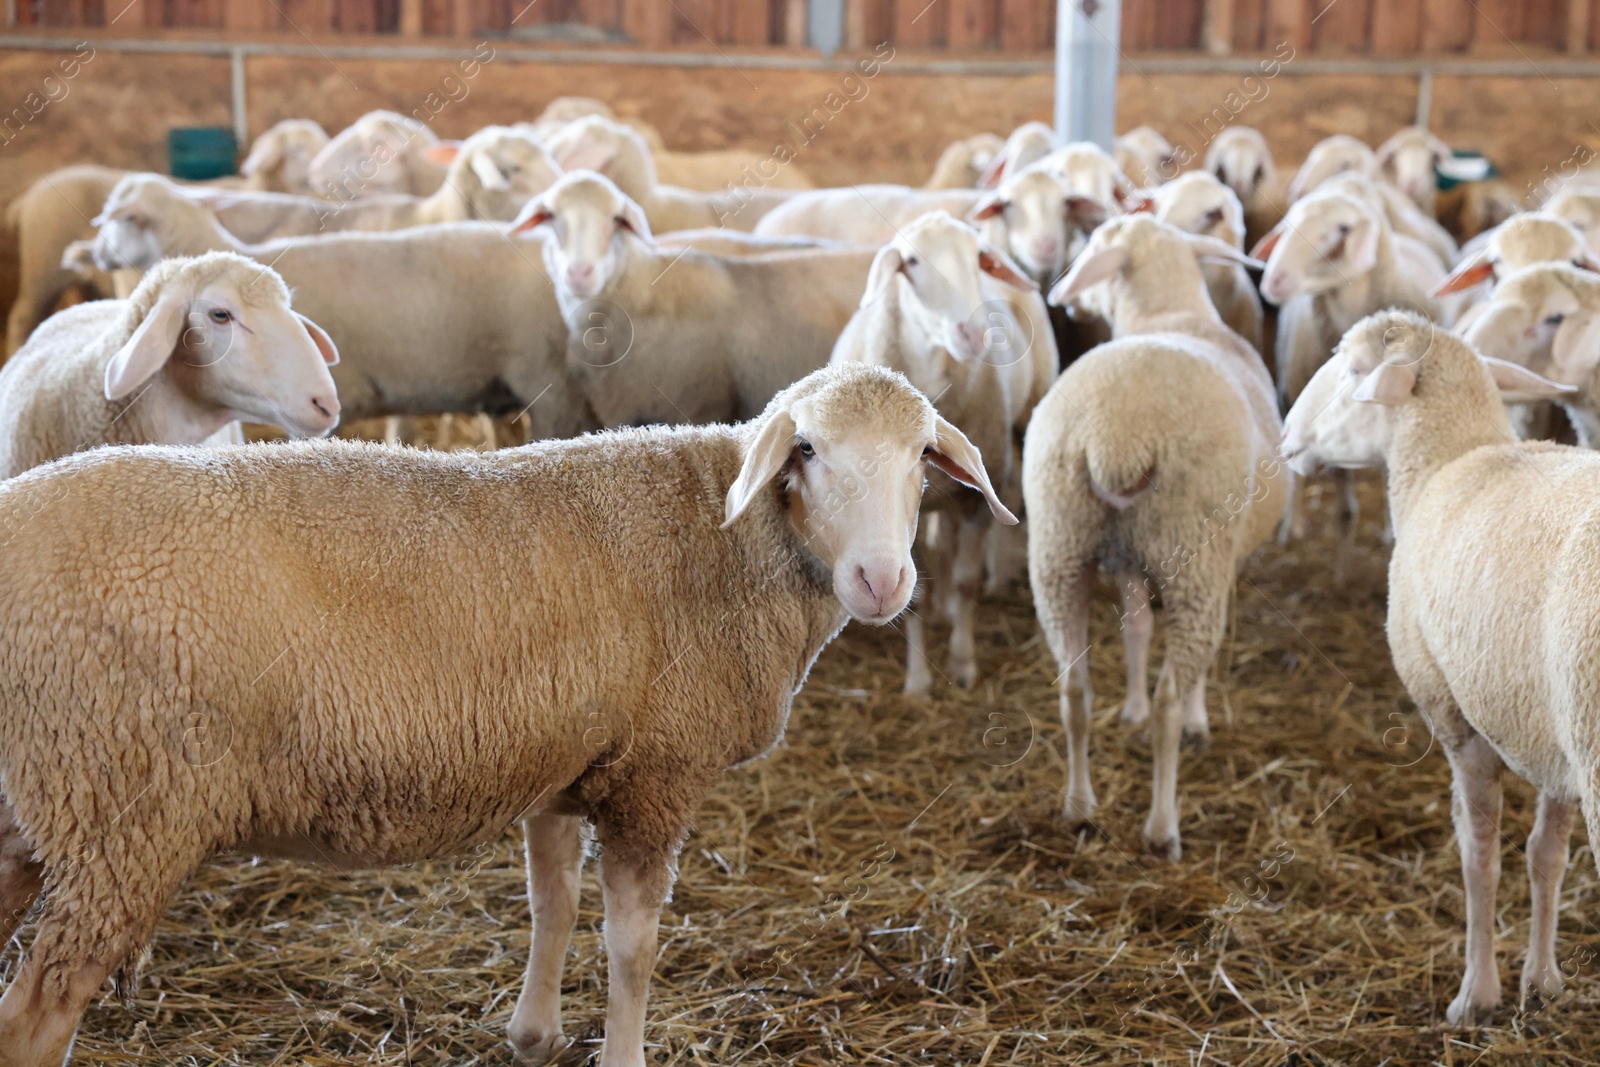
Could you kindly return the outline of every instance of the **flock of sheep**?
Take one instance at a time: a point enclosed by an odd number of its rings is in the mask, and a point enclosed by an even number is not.
[[[1154,778],[1145,838],[1157,855],[1177,859],[1179,745],[1208,733],[1205,693],[1240,568],[1272,533],[1296,534],[1296,480],[1330,469],[1346,481],[1345,550],[1355,537],[1351,469],[1387,470],[1392,531],[1389,637],[1398,670],[1450,758],[1468,905],[1467,966],[1449,1021],[1480,1022],[1501,1000],[1493,939],[1500,772],[1507,765],[1541,789],[1530,859],[1534,921],[1523,995],[1558,993],[1556,902],[1576,810],[1600,837],[1600,682],[1588,658],[1600,640],[1600,604],[1589,594],[1600,464],[1584,449],[1539,441],[1558,402],[1585,448],[1599,442],[1600,192],[1578,182],[1458,247],[1436,218],[1435,169],[1449,150],[1424,130],[1403,130],[1377,151],[1348,136],[1321,142],[1285,188],[1259,132],[1224,130],[1201,169],[1178,176],[1161,135],[1142,127],[1106,150],[1058,141],[1039,123],[951,144],[927,185],[813,189],[792,163],[772,182],[733,181],[741,155],[673,153],[598,102],[569,98],[527,124],[490,127],[454,144],[391,112],[369,114],[331,140],[311,122],[283,122],[257,140],[239,181],[208,187],[84,166],[49,174],[14,205],[24,272],[0,383],[0,615],[9,621],[0,657],[0,936],[10,937],[42,892],[37,936],[0,1003],[0,1067],[60,1067],[89,998],[133,959],[183,878],[214,853],[237,850],[353,865],[391,864],[464,851],[523,824],[534,925],[527,979],[508,1028],[517,1055],[541,1063],[565,1048],[558,1000],[587,837],[598,842],[610,986],[602,1065],[640,1067],[658,920],[694,808],[720,773],[769,750],[813,661],[846,621],[905,622],[907,693],[976,682],[975,603],[1026,569],[1041,627],[1058,664],[1068,752],[1067,819],[1092,820],[1088,614],[1097,573],[1119,588],[1129,681],[1122,719],[1151,728]],[[317,439],[346,417],[520,413],[536,443],[478,454],[318,440],[242,446],[241,419]],[[953,624],[945,668],[926,650],[923,615],[937,607]],[[1167,646],[1152,696],[1147,663],[1158,604]],[[50,313],[73,285],[121,295]]]

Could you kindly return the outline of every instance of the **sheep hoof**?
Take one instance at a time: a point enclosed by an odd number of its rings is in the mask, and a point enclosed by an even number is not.
[[[1181,738],[1181,747],[1198,751],[1204,751],[1209,749],[1211,744],[1211,738],[1208,725],[1204,723],[1198,724],[1185,724],[1182,729]]]
[[[1120,722],[1124,725],[1131,727],[1141,727],[1147,724],[1150,714],[1150,708],[1148,699],[1129,698],[1124,705],[1120,717]]]
[[[1085,797],[1068,796],[1063,811],[1063,817],[1072,833],[1086,829],[1094,830],[1092,817],[1097,805],[1096,799],[1092,794]]]
[[[510,1038],[510,1042],[516,1063],[537,1067],[551,1062],[569,1047],[570,1041],[558,1030],[552,1034],[541,1036],[537,1032]]]
[[[1522,1012],[1533,1014],[1540,1011],[1561,994],[1564,989],[1564,981],[1558,968],[1553,963],[1548,966],[1535,969],[1525,969],[1521,981]]]
[[[1156,859],[1170,863],[1176,863],[1181,857],[1181,844],[1178,834],[1174,831],[1167,835],[1154,835],[1147,829],[1145,833],[1147,848],[1150,854]]]
[[[973,688],[977,679],[977,668],[975,662],[961,662],[952,664],[953,680],[958,687],[965,689]]]
[[[902,693],[908,698],[919,700],[928,698],[931,691],[932,683],[931,675],[921,672],[914,674],[908,673]]]
[[[1486,991],[1475,995],[1469,982],[1447,1008],[1446,1019],[1451,1026],[1465,1028],[1487,1025],[1500,1000],[1498,989],[1491,997]]]

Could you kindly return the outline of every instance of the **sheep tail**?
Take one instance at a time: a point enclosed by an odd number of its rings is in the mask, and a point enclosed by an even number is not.
[[[1091,492],[1101,501],[1117,511],[1125,511],[1135,503],[1139,497],[1154,485],[1157,465],[1153,460],[1138,459],[1100,442],[1100,448],[1089,447],[1086,457],[1088,479]]]

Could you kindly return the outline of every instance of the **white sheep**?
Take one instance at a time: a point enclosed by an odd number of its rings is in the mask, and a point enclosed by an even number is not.
[[[1287,201],[1272,153],[1263,135],[1256,129],[1245,126],[1230,126],[1221,131],[1208,146],[1203,167],[1234,191],[1243,206],[1246,224],[1246,247],[1252,247],[1283,219]]]
[[[1432,216],[1423,212],[1399,188],[1383,178],[1376,154],[1362,142],[1347,135],[1336,135],[1316,144],[1288,188],[1289,201],[1298,201],[1325,187],[1336,186],[1348,192],[1357,189],[1368,199],[1381,206],[1395,231],[1422,242],[1432,249],[1446,268],[1456,260],[1457,248],[1453,238]]]
[[[1549,443],[1514,444],[1501,401],[1560,397],[1566,390],[1517,366],[1479,357],[1469,346],[1416,314],[1390,311],[1372,316],[1351,330],[1290,411],[1283,454],[1303,474],[1320,467],[1384,469],[1396,538],[1389,569],[1387,636],[1397,671],[1452,766],[1454,816],[1465,884],[1466,964],[1462,986],[1445,1013],[1451,1025],[1483,1024],[1502,997],[1494,947],[1501,848],[1501,774],[1508,766],[1539,788],[1538,814],[1525,850],[1533,901],[1529,951],[1520,982],[1524,1000],[1549,1001],[1564,985],[1554,937],[1572,819],[1580,805],[1592,840],[1600,840],[1600,740],[1600,682],[1591,650],[1598,625],[1591,579],[1599,562],[1593,537],[1600,494],[1600,457]]]
[[[891,184],[870,184],[839,188],[829,188],[799,192],[758,220],[752,232],[764,236],[807,236],[879,246],[894,238],[898,229],[931,211],[944,211],[959,217],[967,216],[983,195],[977,189],[952,189],[930,190]]]
[[[1053,151],[1058,145],[1054,130],[1044,122],[1030,121],[1016,128],[1007,138],[999,151],[993,156],[978,182],[980,188],[994,188],[999,186],[1006,178],[1027,168]]]
[[[1258,353],[1222,322],[1206,293],[1200,258],[1248,262],[1236,248],[1217,239],[1190,235],[1142,214],[1108,221],[1050,295],[1050,301],[1093,312],[1113,325],[1114,339],[1081,357],[1063,373],[1035,411],[1024,442],[1022,479],[1029,533],[1029,575],[1040,624],[1060,669],[1060,708],[1068,739],[1067,819],[1087,823],[1096,805],[1088,767],[1088,741],[1093,709],[1087,626],[1094,574],[1108,572],[1121,588],[1129,681],[1123,721],[1139,724],[1152,714],[1146,670],[1152,630],[1151,597],[1158,589],[1166,622],[1166,656],[1156,688],[1152,736],[1154,787],[1145,836],[1152,850],[1173,860],[1180,854],[1176,791],[1180,734],[1206,735],[1205,681],[1225,629],[1228,603],[1240,563],[1269,535],[1283,514],[1290,478],[1274,456],[1281,431],[1270,380]]]
[[[1436,217],[1437,168],[1440,163],[1454,158],[1452,150],[1437,136],[1421,126],[1409,126],[1398,131],[1380,146],[1374,154],[1374,174],[1401,191],[1421,211],[1429,217]]]
[[[291,308],[288,289],[274,271],[231,253],[210,253],[194,259],[167,259],[148,272],[128,300],[94,301],[69,308],[48,319],[0,371],[0,480],[79,450],[106,444],[194,444],[231,435],[239,420],[277,424],[294,436],[323,435],[335,426],[341,409],[328,367],[338,361],[337,349],[322,328]]]
[[[1064,179],[1049,170],[1029,168],[1006,179],[999,187],[981,196],[972,206],[966,217],[982,224],[981,231],[992,243],[1004,248],[1042,288],[1057,278],[1081,251],[1090,233],[1114,211],[1099,200],[1072,189]]]
[[[1179,169],[1173,146],[1161,133],[1147,125],[1141,125],[1117,137],[1113,144],[1112,154],[1117,167],[1139,188],[1154,188],[1177,177]]]
[[[1056,357],[1047,314],[1036,286],[1001,250],[985,242],[973,228],[940,211],[918,219],[875,254],[859,306],[833,346],[830,363],[864,362],[897,370],[932,399],[943,416],[960,425],[990,461],[992,478],[1001,497],[1015,503],[1018,486],[1011,445],[1054,375]],[[950,572],[952,628],[949,663],[951,679],[959,686],[971,687],[977,676],[974,630],[976,602],[982,577],[990,513],[940,482],[926,498],[924,511],[945,514],[954,522]],[[926,696],[933,684],[922,616],[914,611],[905,621],[908,649],[905,693]]]
[[[310,164],[317,154],[329,141],[329,137],[320,125],[309,119],[287,119],[276,123],[253,141],[249,152],[240,165],[240,173],[246,180],[246,187],[253,190],[299,194],[310,194],[312,190],[309,177]]]
[[[599,116],[588,116],[561,127],[546,137],[545,146],[564,170],[593,170],[606,176],[644,209],[653,231],[717,227],[751,231],[765,213],[786,202],[793,191],[738,181],[738,173],[728,175],[730,188],[713,193],[673,186],[662,182],[650,151],[638,133],[625,125]]]
[[[1156,218],[1187,232],[1212,237],[1243,251],[1246,229],[1243,208],[1236,193],[1207,170],[1186,173],[1154,190],[1152,203]],[[1226,324],[1252,344],[1258,352],[1263,352],[1263,308],[1254,283],[1241,263],[1213,260],[1203,264],[1208,294]]]
[[[991,162],[1004,146],[1004,142],[993,133],[981,133],[951,142],[940,155],[929,178],[921,186],[925,189],[970,189],[976,187]]]
[[[428,196],[437,190],[445,175],[445,167],[427,157],[426,150],[440,143],[438,137],[420,121],[391,111],[379,110],[368,112],[331,139],[313,159],[308,169],[308,179],[315,193],[340,201],[391,193]]]
[[[1578,388],[1576,393],[1560,400],[1582,446],[1591,449],[1600,448],[1600,283],[1600,274],[1565,263],[1548,263],[1529,266],[1502,279],[1463,335],[1482,354],[1526,367],[1537,373]]]
[[[1370,147],[1356,137],[1344,134],[1335,134],[1315,144],[1287,186],[1287,197],[1292,202],[1304,198],[1330,179],[1345,173],[1353,173],[1372,178],[1377,168],[1376,155]]]
[[[647,988],[657,954],[657,925],[696,806],[722,773],[772,749],[815,657],[849,619],[884,625],[906,608],[916,581],[910,550],[925,473],[933,465],[978,488],[1002,514],[977,450],[898,374],[856,365],[823,369],[788,388],[750,425],[625,430],[486,454],[433,452],[336,441],[223,449],[111,448],[73,456],[0,484],[0,612],[8,620],[0,660],[7,714],[0,718],[0,940],[8,939],[46,886],[36,934],[0,1001],[0,1048],[9,1064],[61,1065],[85,1007],[110,973],[137,956],[184,878],[214,854],[232,850],[365,868],[485,849],[519,820],[525,829],[534,930],[526,981],[508,1029],[516,1053],[541,1064],[562,1050],[560,979],[579,900],[583,819],[595,824],[610,986],[601,1067],[643,1067]]]
[[[1587,185],[1568,185],[1559,190],[1543,204],[1541,211],[1569,222],[1582,233],[1591,251],[1600,253],[1600,189]]]
[[[643,210],[602,175],[581,171],[569,173],[528,205],[512,230],[550,232],[542,252],[568,332],[568,368],[602,426],[636,425],[647,422],[706,422],[754,416],[782,388],[825,363],[835,341],[860,299],[874,251],[853,249],[732,256],[656,248]]]
[[[1096,144],[1089,142],[1073,142],[1054,150],[1027,167],[1056,174],[1075,192],[1093,198],[1114,215],[1139,205],[1143,199],[1112,156]]]
[[[1498,280],[1526,267],[1542,263],[1565,263],[1600,272],[1600,261],[1589,249],[1582,233],[1570,222],[1558,216],[1540,211],[1515,216],[1469,243],[1449,276],[1433,291],[1436,296],[1468,291],[1484,283]]]
[[[109,266],[148,269],[165,256],[194,255],[213,250],[234,251],[272,266],[296,293],[296,307],[328,331],[343,357],[333,373],[346,418],[459,413],[527,414],[534,438],[571,435],[599,425],[566,370],[567,330],[552,286],[541,264],[543,238],[508,236],[505,225],[477,222],[444,224],[386,233],[345,232],[245,245],[222,228],[204,207],[158,179],[141,199],[147,209],[142,215],[108,222],[108,239],[98,244],[94,255]],[[165,203],[147,194],[165,190]]]

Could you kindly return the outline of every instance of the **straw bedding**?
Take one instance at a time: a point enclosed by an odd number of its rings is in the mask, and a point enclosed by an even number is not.
[[[1213,747],[1184,755],[1180,793],[1185,856],[1173,867],[1143,857],[1139,832],[1149,799],[1149,745],[1116,723],[1125,684],[1116,615],[1109,590],[1094,617],[1092,664],[1099,711],[1092,756],[1102,833],[1070,835],[1059,821],[1064,776],[1052,661],[1038,636],[1025,589],[981,606],[979,687],[967,693],[939,683],[926,704],[900,697],[904,649],[898,633],[852,625],[825,653],[797,702],[787,740],[766,759],[728,775],[702,806],[663,925],[647,1037],[654,1064],[958,1064],[972,1067],[1152,1062],[1192,1064],[1580,1064],[1600,1059],[1600,934],[1590,922],[1597,876],[1580,828],[1563,895],[1560,958],[1576,979],[1558,1002],[1530,1015],[1512,1009],[1529,920],[1521,846],[1532,823],[1532,790],[1509,779],[1499,916],[1508,1002],[1489,1029],[1455,1033],[1442,1020],[1462,972],[1463,896],[1450,826],[1447,768],[1393,674],[1385,644],[1380,489],[1364,485],[1366,558],[1342,588],[1330,580],[1331,537],[1266,548],[1248,565],[1210,695]],[[141,988],[126,1005],[109,994],[86,1015],[75,1062],[91,1064],[509,1065],[503,1032],[519,986],[529,934],[519,841],[509,836],[488,854],[405,869],[351,873],[226,857],[195,875],[159,926]],[[591,868],[566,980],[567,1063],[584,1063],[598,1048],[604,1001],[599,896]],[[1314,525],[1332,530],[1332,496],[1312,487]],[[17,945],[0,961],[1,981],[16,968]]]

